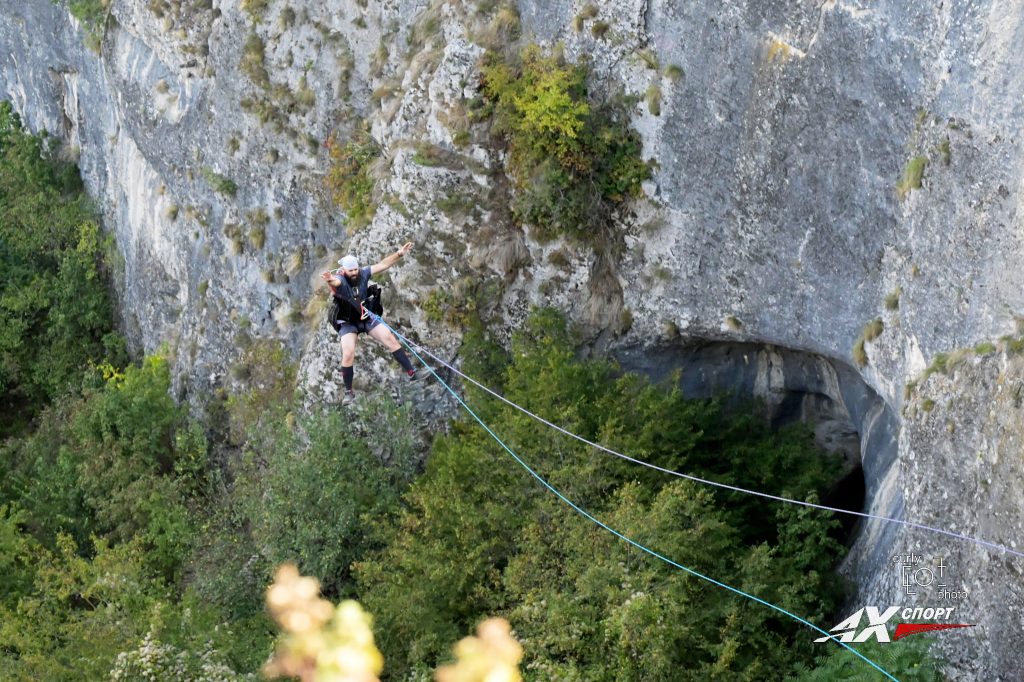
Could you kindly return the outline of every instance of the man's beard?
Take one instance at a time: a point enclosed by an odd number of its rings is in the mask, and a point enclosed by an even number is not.
[[[358,274],[354,276],[351,276],[345,275],[345,278],[349,284],[354,286],[358,281]]]

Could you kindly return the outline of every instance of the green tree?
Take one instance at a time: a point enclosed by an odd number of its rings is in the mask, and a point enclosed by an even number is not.
[[[350,419],[336,412],[319,413],[301,421],[295,428],[276,428],[270,438],[251,441],[243,464],[240,491],[242,508],[257,544],[265,549],[269,566],[274,566],[293,560],[303,571],[318,576],[326,594],[332,597],[351,596],[350,564],[368,550],[372,542],[365,530],[374,519],[397,506],[398,498],[416,472],[416,459],[406,412],[381,401],[376,404],[377,419],[372,433],[361,435],[353,431]]]
[[[641,552],[574,513],[545,490],[478,427],[466,421],[436,441],[426,471],[405,496],[406,508],[381,530],[387,546],[356,565],[361,598],[380,623],[381,645],[396,680],[418,665],[433,665],[445,655],[445,644],[486,614],[506,613],[524,640],[528,679],[630,680],[781,679],[799,660],[810,661],[814,653],[804,628],[781,614],[714,587]],[[781,607],[818,619],[831,615],[843,593],[831,570],[843,550],[831,537],[835,524],[828,516],[808,510],[780,510],[629,464],[552,433],[524,415],[470,391],[470,403],[523,459],[569,498],[624,534],[679,563],[777,602]],[[661,466],[815,499],[836,477],[834,462],[814,449],[806,429],[772,433],[760,419],[730,416],[721,401],[688,401],[676,390],[657,387],[602,360],[579,361],[574,355],[575,337],[554,311],[537,311],[514,341],[502,383],[507,398],[585,437]]]
[[[103,245],[92,206],[83,191],[76,167],[58,160],[54,143],[44,135],[29,135],[9,103],[0,101],[0,394],[3,404],[0,434],[15,431],[43,405],[79,382],[83,368],[108,357],[115,363],[123,363],[122,342],[112,331],[112,310],[103,275]]]
[[[861,654],[877,663],[902,682],[940,682],[947,678],[941,673],[939,661],[931,650],[932,640],[927,637],[916,637],[906,640],[884,644],[873,642],[853,645]],[[882,676],[845,648],[830,645],[832,650],[818,657],[814,666],[799,665],[797,674],[787,678],[787,682],[877,682]]]
[[[692,576],[655,560],[579,516],[569,515],[552,503],[543,523],[530,524],[521,536],[520,550],[505,573],[506,583],[517,605],[509,614],[537,671],[536,678],[598,680],[707,679],[705,669],[715,656],[708,645],[722,626],[723,599]],[[722,575],[728,565],[724,558],[736,549],[737,536],[714,506],[712,495],[688,482],[674,482],[663,488],[653,499],[640,485],[626,484],[616,491],[601,520],[644,545],[662,550],[671,546],[673,559],[700,572]]]
[[[12,606],[17,603],[18,599],[26,594],[33,581],[35,566],[42,550],[33,537],[24,531],[23,527],[27,517],[24,511],[5,504],[0,504],[0,605]]]
[[[287,412],[252,426],[246,436],[242,453],[229,469],[230,485],[224,485],[209,519],[204,521],[201,545],[193,566],[204,577],[195,588],[238,618],[247,618],[263,611],[263,592],[277,564],[294,561],[304,573],[318,576],[326,594],[332,598],[352,596],[351,563],[381,544],[371,531],[374,524],[397,508],[401,496],[419,469],[419,457],[408,411],[383,400],[367,405],[375,416],[372,430],[357,430],[348,416],[334,411],[314,412],[302,418]],[[242,406],[260,400],[251,396],[235,401]]]
[[[106,378],[78,398],[70,397],[63,404],[44,410],[39,427],[30,437],[7,444],[0,452],[14,482],[4,491],[8,498],[17,501],[27,512],[26,526],[45,544],[52,547],[59,533],[69,534],[80,547],[93,533],[115,544],[138,537],[147,549],[147,560],[155,570],[170,579],[177,573],[189,552],[194,530],[194,515],[188,507],[205,485],[206,443],[202,433],[189,423],[183,410],[170,396],[170,369],[165,359],[150,356],[139,366],[130,366],[122,373],[108,367]]]
[[[493,614],[504,608],[500,571],[515,551],[515,535],[526,521],[538,492],[529,485],[527,475],[521,470],[511,468],[476,429],[460,423],[451,435],[436,442],[424,475],[410,488],[396,522],[379,529],[387,547],[355,567],[360,586],[359,598],[374,615],[388,666],[398,677],[417,661],[432,666],[464,632],[469,631],[482,614]]]
[[[59,535],[55,550],[37,552],[32,587],[13,604],[0,602],[0,679],[16,681],[50,680],[71,682],[84,679],[142,679],[130,676],[137,671],[160,670],[160,665],[167,662],[160,652],[175,651],[175,679],[236,679],[236,662],[251,644],[247,637],[227,625],[209,605],[191,594],[176,595],[165,582],[150,572],[146,545],[137,538],[114,547],[99,539],[88,549],[78,547],[69,536]],[[264,661],[270,649],[263,645],[260,655]],[[148,644],[146,652],[139,651]]]
[[[77,467],[73,452],[67,445],[71,437],[68,424],[79,403],[79,399],[73,397],[42,410],[36,421],[36,427],[31,435],[20,439],[11,439],[0,445],[0,465],[6,473],[0,484],[0,497],[21,506],[25,513],[23,527],[46,546],[53,547],[58,533],[62,532],[71,535],[79,544],[85,544],[94,527],[92,513],[87,506],[78,483]]]

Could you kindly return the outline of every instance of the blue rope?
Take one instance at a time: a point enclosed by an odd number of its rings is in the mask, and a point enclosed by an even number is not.
[[[893,682],[900,681],[864,655],[821,628],[783,608],[682,565],[644,546],[604,523],[573,502],[536,472],[511,449],[468,405],[406,341],[404,337],[392,329],[381,317],[369,313],[398,337],[420,362],[494,440],[515,459],[515,461],[540,483],[578,513],[602,528],[636,548],[668,564],[696,577],[775,610],[820,633],[852,652]]]

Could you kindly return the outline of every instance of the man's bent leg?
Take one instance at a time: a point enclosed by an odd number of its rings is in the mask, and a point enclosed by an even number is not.
[[[416,372],[410,360],[401,345],[390,331],[383,325],[378,324],[369,330],[370,336],[384,345],[390,352],[406,373],[411,378],[415,378]]]

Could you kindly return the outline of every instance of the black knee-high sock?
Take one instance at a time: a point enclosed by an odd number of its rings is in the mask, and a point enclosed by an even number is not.
[[[402,367],[407,372],[412,372],[414,368],[403,348],[399,348],[391,353],[395,359]]]
[[[353,367],[348,367],[342,366],[342,376],[343,380],[346,390],[352,390],[353,378]]]

